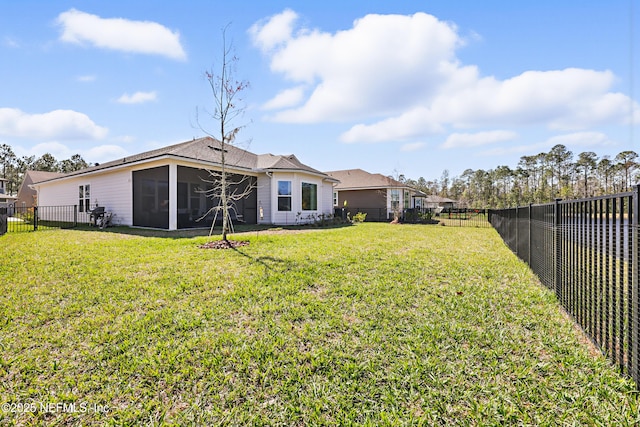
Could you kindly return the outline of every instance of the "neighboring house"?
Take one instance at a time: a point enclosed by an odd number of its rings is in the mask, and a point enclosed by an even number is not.
[[[7,194],[6,187],[7,180],[4,178],[0,178],[0,208],[6,208],[10,205],[14,203],[17,197]]]
[[[123,225],[155,228],[171,230],[211,226],[213,214],[206,214],[219,202],[206,196],[205,192],[213,187],[208,170],[219,171],[221,167],[221,143],[213,138],[204,137],[131,156],[78,171],[31,185],[36,189],[39,206],[77,205],[79,220],[88,220],[90,209],[99,206],[114,214],[116,223]],[[248,197],[235,203],[234,217],[248,224],[260,223],[285,225],[313,221],[318,215],[333,215],[332,189],[337,180],[302,163],[293,155],[259,155],[228,145],[225,148],[226,167],[231,179],[238,182],[242,176],[247,178],[243,184],[232,186],[231,190],[244,191],[248,182],[252,184]]]
[[[424,207],[431,209],[449,209],[458,207],[458,202],[454,200],[447,198],[434,195],[426,196]]]
[[[52,179],[63,176],[64,174],[56,172],[36,171],[28,170],[25,174],[23,181],[19,189],[16,202],[16,207],[25,207],[30,208],[38,205],[37,200],[37,195],[36,190],[32,188],[32,184]]]
[[[390,177],[379,174],[370,173],[360,169],[343,170],[326,172],[330,176],[340,182],[334,186],[333,202],[335,207],[344,208],[353,215],[359,212],[367,213],[367,220],[374,221],[385,221],[391,219],[396,215],[402,216],[407,209],[422,208],[425,194]]]

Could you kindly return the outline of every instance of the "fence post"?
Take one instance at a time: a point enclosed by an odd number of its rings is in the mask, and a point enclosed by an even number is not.
[[[532,240],[532,203],[529,203],[528,212],[528,259],[527,261],[529,266],[531,267],[531,262]]]
[[[562,301],[561,288],[561,273],[562,263],[560,259],[560,210],[560,203],[561,199],[555,198],[553,214],[554,216],[553,225],[553,243],[554,247],[553,251],[554,255],[554,286],[556,295],[559,301]]]
[[[38,206],[34,206],[34,215],[33,217],[34,231],[37,231],[38,227]]]
[[[1,236],[7,233],[8,229],[8,209],[6,208],[1,208],[0,206],[0,236]]]
[[[519,249],[519,208],[517,205],[515,208],[515,225],[516,223],[515,232],[515,252],[517,256],[521,259],[521,255]]]
[[[638,275],[640,266],[638,256],[639,245],[638,238],[638,232],[640,208],[640,184],[633,187],[633,196],[631,224],[630,232],[632,241],[632,252],[630,255],[630,260],[632,272],[631,279],[632,277],[631,290],[630,319],[631,338],[630,342],[631,352],[631,374],[636,384],[640,384],[640,375],[639,370],[640,364],[638,350],[639,350],[640,328],[638,322],[640,321],[639,316],[639,307],[638,303],[640,295],[639,290],[639,279]]]
[[[73,226],[74,228],[77,227],[78,223],[78,206],[76,205],[74,205],[74,219]]]

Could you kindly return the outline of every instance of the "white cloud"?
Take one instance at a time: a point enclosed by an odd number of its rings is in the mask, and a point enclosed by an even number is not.
[[[515,132],[503,130],[496,130],[492,131],[489,131],[473,133],[454,133],[448,136],[442,147],[447,149],[454,148],[466,148],[482,146],[499,142],[503,142],[515,139],[518,135]]]
[[[124,135],[122,136],[116,137],[115,140],[126,143],[130,143],[135,141],[137,139],[133,136],[128,135]]]
[[[395,140],[405,140],[414,137],[439,133],[443,131],[442,126],[433,119],[430,112],[423,107],[416,107],[397,117],[392,117],[371,125],[358,124],[340,136],[341,141],[346,143],[367,142],[381,142]]]
[[[72,153],[70,149],[65,145],[58,142],[52,141],[38,144],[32,147],[28,150],[29,154],[34,156],[39,157],[46,153],[52,154],[57,160],[61,160],[69,158],[76,153]]]
[[[149,92],[136,92],[131,95],[124,93],[117,101],[118,103],[129,104],[138,104],[157,100],[157,95],[155,91]]]
[[[300,28],[295,12],[288,10],[256,24],[249,30],[255,44],[267,56],[272,71],[279,74],[296,87],[305,84],[306,92],[294,103],[279,102],[285,94],[292,95],[285,89],[266,104],[271,112],[268,119],[279,122],[296,123],[345,122],[353,124],[340,138],[345,142],[395,141],[410,138],[419,138],[450,130],[492,126],[502,128],[521,126],[540,126],[553,130],[570,131],[585,130],[598,125],[624,124],[634,115],[640,120],[640,107],[623,94],[611,92],[616,80],[613,72],[573,68],[545,71],[530,71],[502,80],[481,74],[477,66],[461,64],[456,55],[457,49],[466,43],[455,25],[424,13],[406,16],[396,15],[368,15],[355,21],[351,28],[331,33],[316,29]],[[479,40],[481,36],[471,33],[471,40]]]
[[[261,21],[253,25],[249,30],[249,34],[253,38],[254,44],[260,48],[263,52],[267,52],[290,39],[292,34],[294,24],[298,18],[298,15],[290,9],[287,9],[281,13]]]
[[[602,72],[573,68],[563,70],[547,71],[529,71],[501,82],[491,77],[470,80],[452,90],[441,94],[431,102],[431,109],[436,117],[443,122],[448,122],[460,127],[480,126],[490,124],[503,125],[546,124],[552,128],[568,129],[585,127],[595,120],[599,122],[611,119],[610,110],[601,112],[596,117],[592,114],[584,115],[584,110],[600,102],[608,96],[607,91],[614,82],[614,75],[608,71]]]
[[[94,75],[83,75],[77,77],[77,81],[82,82],[93,82],[96,80],[96,76]]]
[[[92,147],[88,149],[82,150],[81,154],[84,159],[92,163],[96,162],[101,163],[114,160],[125,157],[130,153],[127,150],[120,146],[116,145],[102,145],[100,146]]]
[[[502,147],[484,151],[480,154],[491,156],[497,155],[534,153],[548,150],[556,145],[561,144],[566,146],[569,150],[574,149],[584,149],[588,148],[609,146],[614,144],[607,135],[601,132],[591,132],[578,132],[553,136],[544,141],[536,143],[506,147]]]
[[[52,140],[63,140],[86,139],[96,140],[104,138],[108,134],[108,129],[97,125],[85,114],[70,110],[57,110],[40,114],[28,114],[18,109],[8,108],[0,108],[0,135],[13,137]]]
[[[577,132],[575,133],[565,134],[552,137],[548,139],[548,145],[553,146],[560,144],[570,147],[582,147],[603,146],[612,145],[613,143],[606,134],[599,132]]]
[[[281,42],[269,52],[272,71],[280,73],[293,82],[313,84],[314,88],[304,105],[298,108],[285,110],[276,114],[274,120],[286,122],[316,122],[328,120],[339,121],[368,117],[372,114],[383,115],[402,113],[404,109],[434,95],[437,88],[446,81],[447,70],[443,70],[455,47],[461,43],[451,24],[438,21],[435,17],[421,12],[411,16],[391,15],[368,15],[355,21],[352,29],[331,34],[313,30],[298,31],[295,35],[288,29],[289,38]],[[260,36],[263,29],[270,27],[281,16],[277,16],[254,32],[254,42],[258,47],[267,44]]]
[[[63,29],[59,39],[65,42],[79,44],[88,43],[96,47],[133,53],[159,55],[178,60],[185,60],[187,56],[180,42],[180,36],[177,31],[173,32],[167,28],[155,22],[145,21],[134,21],[121,18],[105,18],[73,9],[71,9],[58,15],[57,22]]]
[[[421,149],[426,146],[426,144],[422,142],[417,142],[415,143],[408,143],[403,145],[400,150],[404,152],[410,152],[417,151]]]
[[[304,87],[296,87],[294,88],[286,89],[279,93],[273,98],[262,106],[262,109],[267,110],[286,108],[294,106],[299,104],[303,100],[304,96]]]
[[[14,38],[9,36],[5,36],[3,39],[3,45],[10,48],[19,48],[20,46],[20,44],[17,39]]]

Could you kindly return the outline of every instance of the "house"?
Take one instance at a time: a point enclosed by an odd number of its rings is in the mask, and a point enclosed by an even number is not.
[[[438,210],[457,208],[458,206],[458,202],[454,200],[447,198],[439,196],[433,195],[429,195],[431,196],[426,197],[424,207],[426,208]]]
[[[39,206],[77,205],[79,221],[88,220],[91,209],[99,206],[112,213],[117,224],[170,230],[210,226],[214,218],[210,210],[218,205],[218,201],[206,196],[216,181],[209,171],[221,171],[222,144],[209,136],[134,155],[33,184],[36,191]],[[335,179],[302,163],[293,155],[256,154],[227,144],[224,150],[226,169],[231,182],[230,191],[248,191],[247,197],[235,203],[232,217],[249,224],[274,224],[283,225],[314,221],[318,215],[333,215],[332,192]]]
[[[16,206],[30,208],[38,205],[37,200],[37,193],[31,186],[36,183],[52,179],[65,175],[57,172],[39,171],[28,170],[25,174],[17,195]]]
[[[333,201],[335,208],[344,208],[353,214],[360,212],[367,213],[367,220],[374,221],[386,221],[397,216],[401,217],[406,209],[422,208],[425,194],[393,178],[376,173],[370,173],[361,169],[351,169],[326,172],[325,173],[340,182],[334,186]]]
[[[7,185],[8,180],[4,178],[0,178],[0,208],[6,208],[14,203],[16,199],[16,197],[8,194],[6,188],[7,188],[6,183]]]

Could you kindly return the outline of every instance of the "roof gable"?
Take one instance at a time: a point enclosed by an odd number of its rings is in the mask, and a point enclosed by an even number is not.
[[[394,188],[411,188],[406,185],[390,177],[377,173],[373,174],[360,169],[347,169],[349,170],[330,171],[325,173],[328,175],[340,181],[340,183],[336,187],[337,190],[358,189],[371,189]]]
[[[25,174],[25,180],[29,179],[31,181],[28,183],[37,183],[43,181],[60,177],[65,175],[65,173],[44,171],[28,170]]]
[[[203,168],[212,165],[221,165],[223,152],[221,142],[211,137],[207,136],[125,157],[120,159],[104,163],[60,176],[45,179],[52,180],[65,177],[78,176],[121,166],[155,159],[170,156],[203,163]],[[302,171],[328,177],[327,175],[302,163],[293,154],[288,156],[267,154],[263,155],[258,155],[229,144],[224,147],[225,161],[227,165],[236,169],[245,169],[249,171],[274,170]]]
[[[308,166],[299,161],[299,159],[294,155],[282,155],[264,154],[258,156],[258,160],[256,168],[262,170],[267,170],[271,171],[278,170],[285,170],[306,171],[314,174],[325,175],[324,173]]]

